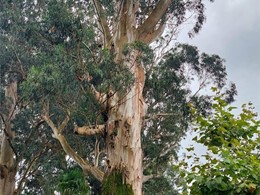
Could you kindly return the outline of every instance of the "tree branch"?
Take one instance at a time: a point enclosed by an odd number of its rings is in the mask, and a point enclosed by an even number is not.
[[[96,136],[95,148],[94,153],[94,158],[95,156],[94,161],[94,166],[97,167],[98,167],[99,159],[100,155],[105,151],[103,150],[100,151],[100,142],[97,138]]]
[[[68,123],[70,119],[70,113],[71,112],[67,111],[67,115],[63,122],[58,126],[59,133],[60,132],[62,132],[64,128],[65,128]]]
[[[166,116],[173,116],[173,113],[157,113],[159,114],[147,115],[148,116],[144,119],[146,120],[155,119]]]
[[[46,144],[45,146],[38,154],[33,156],[30,162],[29,162],[27,167],[23,175],[20,179],[20,181],[19,181],[17,186],[18,186],[15,192],[18,194],[20,194],[22,190],[23,184],[25,181],[28,175],[28,174],[36,160],[44,153],[45,153],[46,149]]]
[[[98,65],[99,63],[96,58],[93,52],[86,43],[82,41],[81,43],[88,49],[91,54],[92,57],[95,64]]]
[[[15,53],[16,58],[18,62],[20,71],[18,72],[22,75],[22,79],[25,80],[26,80],[26,74],[23,68],[22,62],[21,61],[15,49],[13,48],[12,48],[14,53]]]
[[[104,38],[104,44],[108,43],[112,38],[109,28],[108,21],[107,23],[107,18],[105,16],[104,9],[103,9],[101,4],[99,0],[93,0],[93,4],[95,8],[96,12],[98,16],[98,20],[101,26],[103,32]]]
[[[139,28],[137,29],[139,33],[139,37],[144,37],[148,34],[154,31],[154,29],[165,13],[166,13],[167,9],[172,2],[172,0],[160,0],[156,7],[155,8],[149,16]]]
[[[58,128],[57,129],[53,122],[48,116],[48,114],[46,115],[42,115],[42,117],[51,128],[54,134],[54,138],[56,138],[60,143],[64,151],[85,171],[91,173],[97,180],[101,181],[103,180],[104,174],[101,170],[96,167],[91,165],[80,156],[75,151],[68,143],[66,139],[60,132]]]
[[[102,182],[104,175],[104,174],[101,170],[96,167],[92,165],[91,165],[80,157],[71,147],[67,142],[64,136],[60,134],[57,137],[57,138],[62,146],[64,150],[73,160],[79,164],[83,170],[92,174],[95,178],[101,182]]]
[[[170,151],[175,148],[178,142],[176,141],[163,148],[159,156],[159,157],[163,157],[165,155]]]
[[[97,101],[104,107],[105,105],[106,100],[107,102],[107,94],[99,92],[95,87],[94,85],[89,83],[90,91],[94,96]],[[92,80],[92,78],[90,74],[89,74],[86,70],[84,74],[77,77],[80,82],[85,81],[87,81],[88,82]],[[81,85],[82,90],[85,91],[83,86]]]
[[[107,106],[105,104],[107,100],[107,94],[102,93],[96,90],[96,87],[95,89],[94,85],[91,84],[90,87],[90,89],[92,93],[95,97],[95,98],[103,107]]]
[[[142,34],[140,38],[139,36],[139,39],[146,43],[148,43],[148,44],[152,42],[158,37],[162,34],[165,28],[166,24],[162,22],[157,29],[152,32],[149,33],[145,36],[143,38]]]
[[[104,133],[105,125],[98,125],[88,126],[78,127],[75,123],[74,125],[74,133],[75,133],[80,135],[89,136],[97,134]]]
[[[149,180],[154,178],[158,178],[162,176],[156,175],[143,175],[143,183],[147,182]]]
[[[91,165],[86,161],[78,154],[75,151],[68,143],[66,139],[61,133],[61,131],[64,129],[58,129],[50,118],[49,115],[49,103],[48,101],[44,103],[43,109],[43,113],[42,117],[45,122],[50,126],[53,132],[53,137],[59,141],[62,147],[66,154],[70,156],[84,171],[88,172],[93,175],[96,179],[102,182],[104,175],[104,174],[101,170],[96,167],[92,165]],[[66,120],[67,119],[63,120],[66,121]]]

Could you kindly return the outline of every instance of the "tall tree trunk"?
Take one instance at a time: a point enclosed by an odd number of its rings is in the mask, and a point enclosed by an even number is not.
[[[12,195],[14,194],[15,186],[16,164],[15,165],[14,152],[13,145],[12,145],[14,137],[14,131],[10,128],[12,128],[12,124],[11,122],[15,114],[15,109],[17,97],[17,84],[18,83],[14,82],[7,86],[5,95],[6,97],[6,104],[7,112],[2,115],[2,119],[4,124],[4,127],[2,133],[1,153],[0,156],[0,194],[3,195]]]
[[[134,43],[136,41],[142,41],[147,43],[159,35],[159,32],[154,33],[152,29],[156,26],[157,20],[149,23],[149,24],[153,25],[146,34],[151,36],[149,40],[142,39],[140,34],[145,34],[145,30],[136,29],[136,12],[139,7],[138,1],[129,0],[121,2],[118,7],[119,19],[114,26],[116,30],[112,36],[112,40],[116,55],[115,62],[123,62],[130,70],[134,77],[134,83],[122,99],[115,93],[112,97],[109,97],[108,103],[110,107],[109,114],[109,118],[106,130],[107,135],[106,136],[107,158],[108,170],[105,176],[103,184],[103,190],[107,192],[103,194],[120,194],[119,191],[112,190],[110,191],[106,187],[107,178],[111,174],[116,176],[118,172],[122,177],[122,183],[126,183],[130,187],[132,191],[122,194],[130,194],[141,195],[142,193],[143,173],[143,168],[142,164],[143,160],[143,156],[141,142],[141,131],[144,117],[146,113],[147,106],[143,97],[143,89],[145,81],[145,70],[137,59],[141,53],[136,50],[131,50],[125,57],[123,54],[123,48],[128,44]],[[103,22],[103,26],[105,26],[106,22]],[[163,28],[157,30],[161,32]],[[107,31],[105,27],[103,31]],[[103,45],[110,45],[106,43]]]
[[[161,20],[172,0],[160,0],[155,8],[139,27],[136,23],[136,15],[140,5],[139,1],[133,0],[115,1],[116,17],[110,21],[106,16],[104,8],[100,0],[92,0],[95,8],[100,26],[103,36],[103,46],[107,49],[111,48],[111,53],[115,54],[115,63],[119,66],[123,64],[130,70],[134,77],[134,83],[128,90],[123,97],[111,89],[108,94],[104,94],[96,90],[95,86],[91,84],[91,91],[100,104],[107,109],[108,119],[106,125],[85,126],[81,127],[75,126],[75,132],[82,135],[88,136],[103,132],[106,141],[107,161],[107,169],[105,174],[96,167],[79,156],[68,144],[65,138],[62,134],[63,125],[56,127],[49,115],[48,102],[44,106],[44,113],[42,117],[49,125],[52,128],[55,138],[59,140],[65,152],[73,158],[85,171],[90,173],[102,183],[102,195],[122,195],[129,194],[142,195],[143,171],[142,163],[143,157],[141,143],[141,132],[143,120],[147,107],[143,97],[143,89],[145,81],[145,70],[137,59],[140,54],[139,50],[132,49],[127,55],[123,50],[126,45],[139,41],[149,44],[155,40],[163,32],[165,25]],[[85,76],[87,81],[91,80],[89,76]],[[63,124],[67,123],[65,118]]]
[[[127,60],[126,65],[129,67],[135,78],[134,84],[131,88],[127,93],[125,97],[120,100],[115,96],[112,97],[112,101],[117,102],[117,105],[113,108],[111,110],[107,127],[107,134],[106,138],[108,161],[108,173],[112,173],[114,171],[120,172],[123,176],[123,180],[132,187],[134,194],[138,195],[142,194],[143,171],[142,167],[142,163],[143,157],[141,145],[141,135],[142,121],[145,114],[145,110],[146,106],[142,95],[145,77],[144,70],[136,61],[138,53],[137,51],[132,51],[130,55],[130,60]]]
[[[132,50],[124,57],[122,53],[123,49],[127,43],[132,43],[136,41],[135,22],[135,14],[137,6],[131,1],[124,1],[124,3],[119,6],[120,20],[116,25],[117,30],[113,37],[113,44],[115,48],[116,56],[115,62],[119,62],[123,61],[124,65],[128,67],[134,77],[134,83],[123,98],[118,96],[116,93],[110,98],[108,94],[108,103],[110,108],[109,113],[109,118],[106,130],[107,163],[108,168],[106,175],[114,174],[119,177],[122,177],[122,186],[125,182],[129,186],[131,190],[122,194],[131,194],[140,195],[142,194],[143,172],[142,164],[143,158],[141,143],[141,130],[146,107],[142,94],[145,80],[145,71],[136,59],[140,53],[136,50]],[[104,194],[120,194],[120,191],[105,189],[107,180],[105,176],[103,186]],[[114,173],[120,173],[120,176]]]

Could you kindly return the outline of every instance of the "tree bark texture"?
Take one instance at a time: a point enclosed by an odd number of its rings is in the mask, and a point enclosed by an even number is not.
[[[137,51],[132,51],[129,57],[130,59],[126,60],[126,65],[129,67],[135,78],[134,84],[123,99],[119,100],[114,100],[118,102],[115,107],[110,110],[108,123],[106,131],[106,137],[108,164],[108,171],[112,172],[114,170],[121,170],[124,175],[126,182],[131,185],[135,194],[142,194],[143,169],[142,168],[142,157],[143,157],[141,145],[141,132],[142,124],[146,106],[143,98],[142,93],[145,79],[144,73],[144,69],[136,62],[136,58],[138,53]],[[117,97],[113,95],[112,99],[116,99]]]
[[[139,54],[137,50],[133,50],[124,57],[122,53],[124,47],[129,43],[136,41],[135,16],[137,5],[134,4],[134,1],[123,1],[118,10],[120,20],[115,24],[116,32],[113,36],[113,43],[116,55],[115,62],[123,62],[125,66],[129,68],[134,77],[134,83],[129,90],[128,90],[123,98],[119,97],[116,93],[111,97],[108,97],[108,101],[109,109],[107,126],[105,130],[107,155],[107,171],[106,175],[108,176],[116,171],[121,173],[123,178],[132,189],[135,195],[142,195],[143,170],[142,165],[143,157],[141,143],[141,131],[143,119],[145,115],[145,103],[142,95],[145,79],[145,72],[141,65],[136,60]],[[105,181],[108,178],[104,178]]]
[[[104,178],[105,182],[109,175],[119,171],[128,185],[130,185],[135,195],[142,195],[143,172],[143,168],[142,164],[143,160],[143,156],[141,142],[141,133],[144,116],[145,116],[147,107],[143,97],[143,89],[145,81],[145,70],[137,59],[140,54],[138,50],[132,50],[127,55],[123,55],[123,49],[126,45],[139,41],[149,44],[155,40],[163,31],[165,27],[162,21],[160,21],[172,1],[170,0],[163,0],[159,1],[156,7],[143,24],[138,27],[136,24],[136,13],[139,7],[139,1],[131,0],[124,1],[120,1],[117,6],[118,20],[113,25],[114,33],[108,33],[107,21],[104,21],[104,17],[99,19],[106,41],[103,46],[108,46],[113,45],[116,54],[115,61],[123,63],[130,71],[134,77],[134,83],[123,98],[119,97],[116,92],[112,97],[108,97],[108,106],[109,104],[108,120],[105,131],[106,138],[107,160],[107,172]],[[96,6],[97,13],[101,15],[103,10]],[[96,4],[98,4],[99,0],[95,0]],[[107,40],[111,37],[112,40]],[[108,194],[106,191],[104,194]]]
[[[107,109],[108,120],[105,125],[86,126],[80,127],[75,126],[75,133],[82,135],[88,136],[100,133],[105,137],[107,160],[107,168],[105,174],[96,167],[82,158],[70,147],[62,133],[62,128],[56,127],[50,119],[48,111],[48,106],[46,105],[45,113],[42,117],[49,125],[52,129],[55,137],[61,144],[65,152],[77,162],[81,166],[83,170],[91,174],[100,181],[103,181],[103,187],[114,181],[119,182],[112,187],[115,189],[104,188],[102,193],[111,195],[128,194],[142,195],[143,171],[143,156],[141,142],[141,133],[143,121],[147,107],[143,97],[143,91],[145,80],[145,70],[138,58],[140,53],[137,49],[133,49],[126,54],[123,54],[123,50],[126,45],[139,41],[148,44],[152,43],[164,30],[165,26],[161,19],[172,1],[173,0],[160,0],[154,10],[149,14],[144,22],[138,26],[136,22],[136,13],[139,8],[139,0],[133,0],[116,1],[116,16],[109,22],[104,9],[100,0],[92,0],[103,36],[103,46],[107,49],[113,49],[115,66],[126,66],[132,74],[134,78],[134,82],[124,95],[120,95],[112,90],[105,94],[98,92],[92,84],[91,91],[99,103]],[[128,192],[122,194],[122,188],[127,189]],[[123,179],[116,180],[117,175]],[[120,186],[120,180],[123,185]]]
[[[13,146],[14,132],[12,129],[12,120],[14,117],[15,113],[15,109],[17,97],[17,84],[18,83],[14,82],[7,86],[5,95],[6,97],[6,103],[7,111],[6,113],[2,115],[2,118],[4,125],[2,133],[2,142],[1,146],[0,163],[0,195],[14,195],[15,185],[16,165],[14,157],[14,150]]]

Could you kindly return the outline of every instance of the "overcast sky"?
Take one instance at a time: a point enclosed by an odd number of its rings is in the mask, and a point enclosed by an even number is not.
[[[217,0],[213,3],[207,3],[206,8],[206,12],[207,20],[199,34],[194,39],[189,39],[186,33],[181,33],[178,42],[187,42],[190,44],[196,45],[202,51],[211,54],[217,54],[226,60],[227,74],[228,72],[228,79],[236,83],[238,94],[235,104],[238,106],[251,100],[260,116],[260,0]]]
[[[239,107],[244,103],[251,101],[255,107],[255,111],[258,112],[258,118],[260,118],[260,0],[217,0],[213,3],[207,3],[206,8],[206,12],[207,20],[199,34],[194,39],[189,39],[185,32],[181,33],[178,40],[180,42],[186,42],[193,45],[198,46],[199,50],[211,54],[217,54],[226,60],[226,64],[228,76],[228,79],[232,81],[236,84],[238,92],[236,99],[235,105]],[[185,145],[190,142],[189,138],[182,144]]]

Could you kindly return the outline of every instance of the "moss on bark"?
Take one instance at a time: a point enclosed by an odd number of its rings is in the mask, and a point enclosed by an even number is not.
[[[121,171],[117,170],[113,170],[110,174],[106,175],[103,181],[102,188],[102,195],[134,195],[131,185],[127,184],[125,180],[123,179],[123,175]]]

